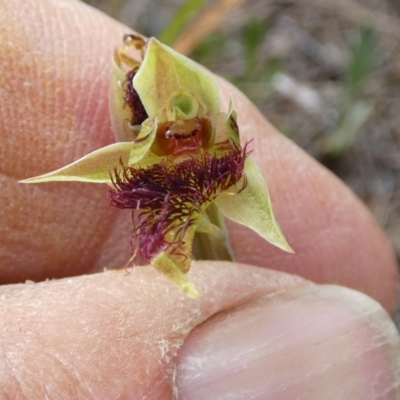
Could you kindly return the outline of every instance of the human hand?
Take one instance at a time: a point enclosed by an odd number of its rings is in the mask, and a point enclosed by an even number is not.
[[[248,398],[289,399],[305,395],[308,399],[395,398],[399,384],[394,375],[399,372],[399,339],[385,312],[370,298],[344,288],[314,285],[303,279],[277,271],[291,272],[316,282],[341,284],[364,292],[392,312],[396,297],[397,272],[392,250],[377,225],[357,199],[340,182],[274,130],[244,97],[220,80],[226,108],[230,93],[234,94],[242,138],[253,139],[253,152],[267,179],[276,215],[296,255],[283,254],[245,228],[229,223],[231,241],[238,261],[266,268],[218,262],[194,263],[189,277],[204,296],[190,301],[151,267],[134,268],[130,274],[114,271],[88,275],[84,274],[123,266],[129,257],[130,215],[107,205],[104,187],[75,183],[56,183],[33,186],[18,185],[17,180],[53,170],[113,141],[108,114],[107,94],[112,52],[128,29],[78,2],[41,0],[1,2],[0,118],[2,185],[0,218],[0,280],[2,284],[58,277],[76,277],[35,284],[8,285],[0,288],[1,341],[0,370],[0,393],[6,398],[95,398],[168,399],[178,392],[182,399]]]

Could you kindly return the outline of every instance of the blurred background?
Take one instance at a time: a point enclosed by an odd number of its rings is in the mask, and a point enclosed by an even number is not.
[[[400,251],[400,0],[304,0],[302,2],[283,0],[87,0],[85,2],[99,9],[144,35],[154,36],[197,61],[230,81],[246,94],[278,129],[346,182],[367,205],[392,241],[399,259]],[[395,319],[400,327],[400,307]]]

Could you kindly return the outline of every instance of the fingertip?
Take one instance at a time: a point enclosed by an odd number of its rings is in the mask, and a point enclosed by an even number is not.
[[[243,226],[227,221],[230,240],[237,261],[265,267],[299,275],[318,283],[335,283],[353,288],[363,292],[376,299],[390,311],[394,310],[397,298],[398,268],[393,248],[379,226],[365,206],[344,183],[276,130],[244,95],[225,81],[219,79],[225,106],[227,108],[230,95],[234,96],[240,130],[243,141],[253,140],[252,153],[262,171],[268,186],[275,215],[284,234],[296,254],[289,254],[281,251],[268,244],[256,234]]]
[[[179,352],[177,368],[177,385],[181,396],[186,399],[227,398],[244,398],[277,400],[296,398],[302,393],[307,393],[307,399],[360,399],[395,398],[400,394],[400,337],[390,318],[377,302],[360,293],[337,286],[309,286],[292,291],[268,296],[225,313],[216,315],[192,331]]]

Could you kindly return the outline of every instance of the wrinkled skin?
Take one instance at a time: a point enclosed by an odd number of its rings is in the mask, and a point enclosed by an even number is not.
[[[255,369],[269,371],[271,364],[291,372],[283,386],[269,373],[271,388],[259,387],[252,398],[285,399],[292,399],[306,389],[312,399],[343,398],[343,373],[357,398],[395,398],[398,385],[393,376],[400,364],[393,354],[399,350],[399,339],[383,309],[367,296],[333,287],[318,286],[309,282],[338,284],[363,292],[377,301],[388,311],[393,311],[396,299],[397,269],[392,249],[379,227],[359,200],[337,179],[277,132],[243,96],[225,82],[219,79],[225,110],[232,92],[243,140],[252,139],[253,155],[261,167],[268,184],[277,218],[296,255],[279,251],[245,228],[229,223],[230,238],[237,260],[248,265],[204,262],[194,264],[189,276],[204,295],[197,300],[188,299],[151,267],[136,268],[128,275],[124,270],[102,273],[103,269],[122,268],[129,257],[130,213],[111,208],[105,200],[106,187],[76,183],[54,183],[32,186],[17,184],[18,180],[53,170],[113,141],[107,103],[111,53],[128,29],[84,5],[73,1],[0,1],[0,27],[0,165],[1,169],[0,216],[0,281],[4,284],[51,278],[73,277],[49,282],[4,286],[0,288],[0,398],[39,399],[46,397],[59,399],[80,398],[168,399],[179,395],[184,399],[223,398],[212,383],[224,372],[222,361],[212,365],[212,379],[204,385],[195,382],[227,345],[236,356],[237,342],[227,343],[223,339],[231,336],[258,351],[257,343],[272,343],[268,349],[290,348],[284,357],[278,351],[258,359]],[[340,336],[333,355],[329,353],[329,346],[315,350],[315,343],[328,343]],[[203,359],[201,372],[191,376],[190,359]],[[310,360],[314,364],[298,365],[294,359]],[[323,368],[327,363],[337,365],[336,370]],[[236,373],[234,380],[239,386],[241,375]],[[355,349],[354,343],[362,343],[361,352]],[[235,387],[234,392],[239,397],[242,387]],[[222,389],[229,396],[230,384]],[[215,392],[203,393],[204,386]],[[227,332],[226,318],[232,321]],[[249,388],[248,381],[243,381],[243,388]]]

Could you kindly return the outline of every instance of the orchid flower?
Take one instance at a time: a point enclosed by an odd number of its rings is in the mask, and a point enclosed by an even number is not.
[[[133,265],[148,262],[164,274],[190,297],[196,297],[199,293],[186,276],[191,264],[195,232],[203,232],[213,238],[209,243],[225,243],[225,251],[229,253],[220,212],[230,219],[251,228],[269,242],[286,251],[292,252],[280,229],[272,211],[269,195],[261,172],[250,156],[248,142],[241,147],[237,120],[232,101],[227,112],[221,111],[218,87],[212,76],[193,62],[153,38],[148,40],[136,35],[126,35],[123,45],[114,52],[110,96],[110,112],[114,130],[119,141],[97,150],[70,164],[55,171],[22,181],[27,184],[54,181],[78,181],[109,184],[108,202],[113,206],[134,211],[134,225],[131,237],[132,256],[129,262]]]

